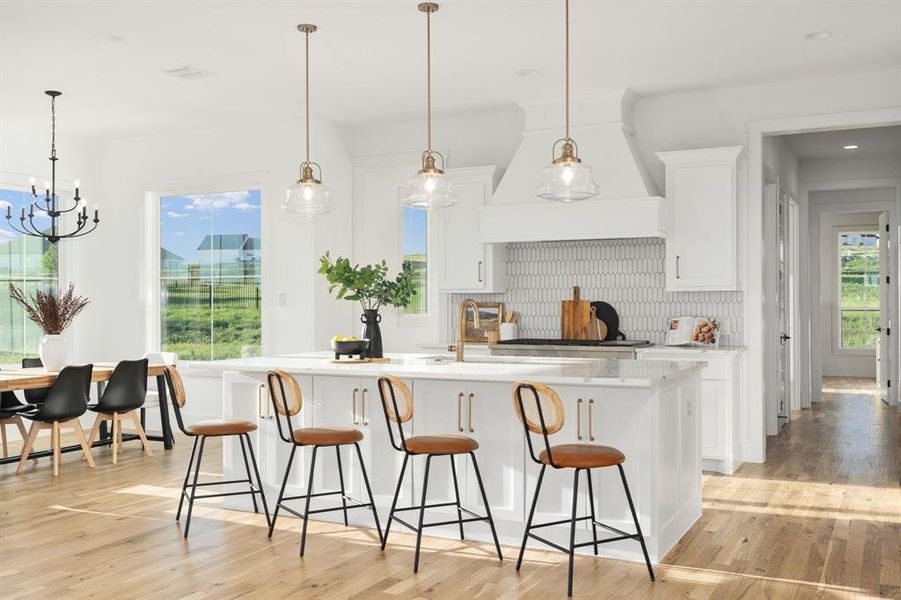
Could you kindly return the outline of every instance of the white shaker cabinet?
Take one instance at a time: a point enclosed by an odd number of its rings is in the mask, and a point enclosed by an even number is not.
[[[703,469],[731,475],[741,462],[740,422],[742,397],[741,392],[741,362],[743,351],[737,348],[715,349],[662,347],[638,350],[638,358],[644,360],[661,360],[677,362],[706,362],[700,385],[701,407],[701,453]]]
[[[702,290],[740,290],[739,237],[739,219],[740,199],[744,175],[743,146],[657,153],[657,157],[665,164],[666,182],[665,224],[666,238],[666,290],[671,291]]]
[[[444,292],[475,292],[488,293],[505,291],[505,244],[483,244],[480,235],[480,210],[490,199],[499,176],[498,170],[492,166],[469,168],[451,169],[447,170],[447,177],[454,189],[457,201],[456,205],[434,213],[436,242],[434,246],[438,265],[439,291]]]

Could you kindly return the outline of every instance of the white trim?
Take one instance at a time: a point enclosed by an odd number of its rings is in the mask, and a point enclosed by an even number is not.
[[[764,462],[766,455],[766,437],[765,408],[767,395],[776,392],[774,363],[765,345],[764,333],[772,321],[766,319],[763,308],[768,299],[772,303],[772,290],[765,290],[763,275],[763,231],[762,210],[764,178],[763,146],[764,138],[768,136],[809,131],[836,130],[901,124],[901,107],[876,109],[801,116],[753,121],[748,122],[749,174],[749,194],[743,216],[745,233],[743,246],[748,259],[745,263],[744,292],[744,321],[745,341],[748,351],[745,388],[748,392],[744,397],[748,399],[743,411],[743,426],[742,437],[744,453],[743,459],[750,462]]]

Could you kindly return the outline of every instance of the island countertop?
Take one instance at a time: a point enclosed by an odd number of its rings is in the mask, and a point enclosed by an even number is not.
[[[388,354],[389,362],[346,362],[339,364],[333,362],[334,355],[326,351],[309,353],[225,360],[199,363],[195,367],[203,370],[261,372],[277,369],[304,374],[367,377],[377,377],[383,374],[391,374],[403,378],[497,382],[511,382],[529,380],[554,385],[593,385],[611,387],[650,388],[688,376],[704,367],[704,363],[682,364],[675,362],[610,359],[508,357],[492,357],[480,356],[461,363],[454,362],[451,355],[421,354]],[[186,368],[190,370],[195,366],[186,362]]]

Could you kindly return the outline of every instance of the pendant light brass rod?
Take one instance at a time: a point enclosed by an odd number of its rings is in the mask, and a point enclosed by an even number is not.
[[[564,26],[565,42],[565,131],[565,139],[570,139],[570,50],[569,27],[569,0],[565,0],[565,22]]]
[[[305,35],[305,116],[306,162],[309,163],[310,159],[310,124],[309,115],[310,111],[309,72],[309,40],[310,32],[306,30]]]
[[[427,21],[427,149],[431,155],[432,145],[431,116],[431,32],[430,21],[431,11],[426,11]]]

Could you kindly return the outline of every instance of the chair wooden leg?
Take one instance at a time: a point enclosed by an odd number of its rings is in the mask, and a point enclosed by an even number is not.
[[[22,420],[19,416],[14,417],[15,423],[19,431],[21,437],[23,441],[23,444],[27,436],[27,432]]]
[[[61,460],[60,445],[60,423],[55,421],[52,424],[51,437],[53,456],[53,476],[58,478],[59,472],[59,465]]]
[[[2,438],[2,453],[3,457],[8,457],[8,450],[6,428],[7,423],[3,422],[0,425],[0,438]]]
[[[146,456],[151,457],[153,456],[151,449],[144,430],[141,424],[139,412],[136,410],[129,413],[129,414],[134,425],[135,430],[141,441]]]
[[[119,443],[118,444],[119,436],[119,432],[121,425],[118,414],[114,413],[112,416],[112,436],[111,440],[113,459],[113,464],[117,464]]]
[[[88,464],[91,468],[95,468],[95,464],[92,457],[91,448],[88,444],[84,434],[84,432],[78,419],[77,418],[67,422],[73,427],[76,436],[83,450],[83,455],[86,459]]]
[[[96,416],[95,421],[87,438],[87,444],[90,449],[99,434],[100,426],[105,416],[99,413]],[[86,460],[86,454],[83,453],[82,460]]]
[[[29,455],[33,448],[34,441],[39,431],[42,427],[40,422],[34,421],[32,424],[26,437],[22,448],[20,461],[16,471],[17,475],[21,473],[27,460]]]

